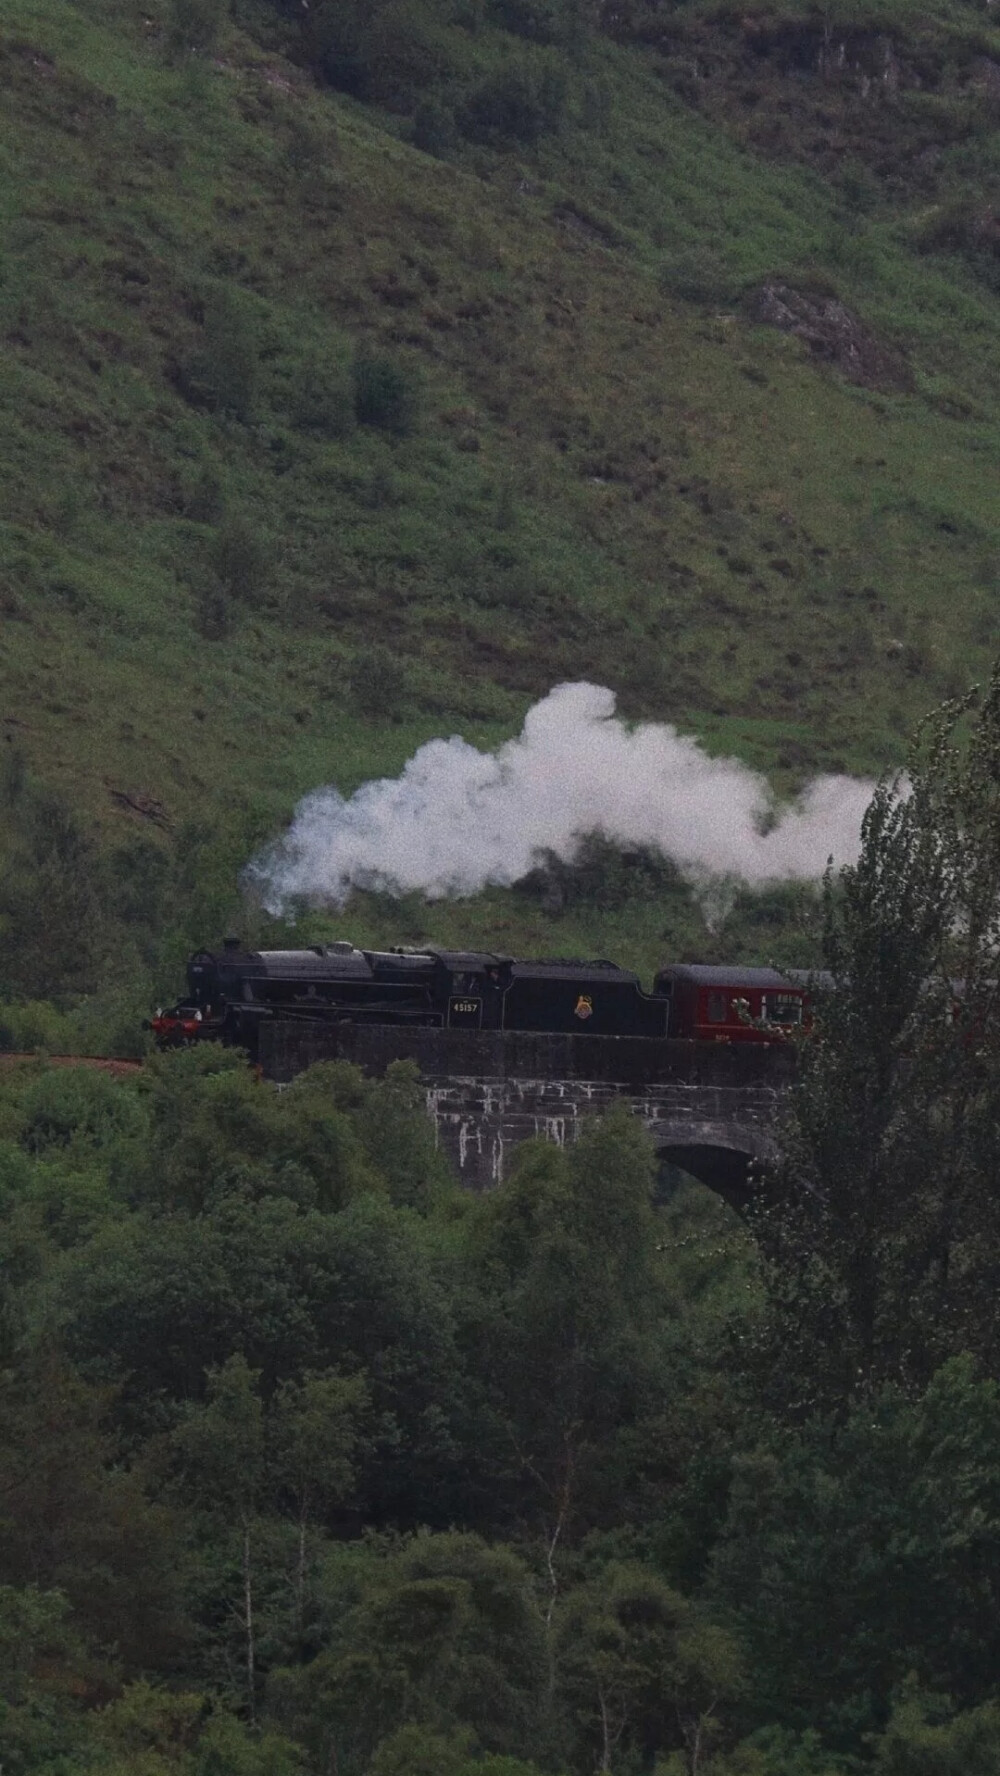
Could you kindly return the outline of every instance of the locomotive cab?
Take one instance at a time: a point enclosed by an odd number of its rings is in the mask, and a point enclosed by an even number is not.
[[[474,1029],[498,1029],[502,1024],[504,995],[510,982],[511,962],[509,958],[490,953],[472,952],[455,952],[435,949],[430,952],[437,966],[437,991],[445,1011],[445,1020],[449,1028]]]

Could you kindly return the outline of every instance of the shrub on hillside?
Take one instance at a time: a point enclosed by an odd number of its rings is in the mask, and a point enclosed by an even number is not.
[[[362,97],[365,90],[366,66],[363,52],[364,14],[362,8],[350,0],[321,0],[304,14],[302,29],[302,47],[307,60],[330,84],[339,90]]]
[[[28,784],[20,794],[0,865],[0,990],[13,996],[48,997],[78,990],[93,990],[99,973],[98,961],[103,931],[98,883],[100,874],[98,855],[90,832],[81,824],[74,809],[56,793]]]
[[[227,0],[171,0],[168,30],[168,46],[176,54],[191,52],[205,52],[214,47],[228,11]]]
[[[245,423],[254,417],[258,385],[259,344],[254,320],[238,293],[226,287],[211,292],[205,303],[203,350],[197,361],[196,371],[207,390],[211,405]]]
[[[0,804],[13,809],[20,803],[28,788],[28,772],[27,757],[23,747],[8,736],[6,745],[0,757]]]
[[[844,207],[853,213],[867,214],[876,208],[880,195],[879,179],[862,161],[849,157],[842,162],[835,181],[835,186]]]
[[[253,603],[263,590],[268,568],[268,553],[257,530],[241,515],[233,515],[226,519],[217,530],[213,543],[211,565],[224,592],[246,603]]]
[[[386,355],[362,351],[356,356],[352,369],[354,415],[360,424],[371,426],[401,436],[408,435],[415,428],[418,405],[417,391],[413,380],[399,364]]]
[[[203,328],[199,345],[176,369],[175,378],[181,393],[193,406],[210,408],[246,423],[254,419],[258,391],[259,343],[255,319],[240,292],[225,285],[209,289],[203,303]]]
[[[351,488],[352,496],[360,505],[370,510],[386,510],[402,503],[402,492],[398,480],[388,465],[379,463],[370,475]]]
[[[388,0],[374,7],[361,0],[320,0],[302,17],[302,49],[308,61],[331,85],[358,97],[407,109],[432,86],[448,80],[456,72],[450,39],[451,18],[443,19],[423,0]]]
[[[709,247],[695,246],[665,255],[660,267],[659,282],[664,293],[690,302],[711,304],[730,300],[733,293],[732,280],[721,258]]]
[[[553,852],[542,852],[536,866],[515,887],[520,896],[539,899],[551,913],[579,906],[596,908],[605,913],[615,913],[636,902],[660,903],[674,896],[687,898],[688,892],[673,861],[645,848],[628,851],[600,834],[591,834],[582,840],[572,861],[563,861]]]
[[[205,640],[216,641],[225,639],[231,632],[233,625],[233,613],[232,600],[216,574],[209,569],[195,578],[191,588],[194,601],[194,620],[197,631]]]
[[[527,40],[542,44],[568,46],[584,40],[589,22],[586,6],[580,0],[491,0],[490,11],[492,18],[502,28]]]
[[[441,158],[455,147],[458,135],[453,111],[432,94],[418,105],[413,118],[413,144],[422,151]]]
[[[300,178],[321,175],[336,153],[337,139],[332,129],[320,130],[309,117],[297,111],[290,116],[284,154],[284,160],[288,170]]]
[[[355,389],[353,376],[342,363],[326,361],[317,355],[305,360],[293,384],[288,418],[297,428],[331,438],[342,438],[353,430],[355,423]]]
[[[953,254],[964,259],[978,277],[994,290],[1000,282],[1000,231],[991,206],[977,198],[962,197],[938,206],[922,222],[915,234],[916,247],[920,253]]]
[[[471,140],[493,146],[518,144],[529,146],[558,128],[564,114],[567,90],[566,76],[560,68],[550,64],[537,74],[533,68],[510,65],[490,76],[469,97],[459,116],[461,130]]]
[[[426,5],[415,0],[393,0],[372,15],[361,40],[366,95],[387,105],[408,108],[435,84],[446,82],[455,72],[446,30],[434,20]]]
[[[197,523],[216,525],[223,516],[225,505],[225,492],[223,480],[218,470],[210,463],[205,463],[182,489],[182,508],[186,517]]]
[[[349,684],[352,700],[359,711],[365,716],[397,719],[401,712],[406,689],[406,676],[402,662],[385,648],[374,646],[358,653],[352,662],[349,673]]]
[[[606,136],[610,126],[613,110],[613,97],[611,85],[606,79],[601,78],[585,84],[580,99],[579,122],[581,128],[597,136]]]

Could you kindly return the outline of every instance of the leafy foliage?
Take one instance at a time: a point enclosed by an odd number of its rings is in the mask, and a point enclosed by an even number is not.
[[[801,1729],[813,1725],[841,1747],[883,1726],[887,1699],[898,1693],[911,1672],[928,1691],[952,1695],[964,1706],[991,1692],[983,1661],[991,1660],[995,1619],[992,1586],[979,1562],[998,1533],[996,1441],[1000,1428],[996,1383],[977,1381],[969,1358],[948,1363],[914,1401],[890,1386],[852,1410],[841,1428],[818,1418],[793,1439],[756,1452],[737,1466],[728,1527],[716,1552],[714,1584],[749,1630],[758,1694],[785,1724]],[[819,1595],[830,1600],[822,1612],[815,1607]]]
[[[760,1268],[741,1233],[690,1193],[656,1209],[654,1154],[626,1115],[595,1124],[571,1151],[528,1142],[504,1188],[478,1201],[460,1195],[441,1172],[407,1067],[373,1083],[342,1062],[312,1070],[279,1095],[253,1079],[234,1055],[207,1047],[161,1056],[130,1081],[23,1066],[0,1080],[3,1371],[0,1375],[0,1647],[5,1646],[0,1747],[18,1772],[149,1770],[153,1776],[291,1776],[314,1771],[582,1776],[596,1767],[626,1775],[653,1757],[672,1776],[849,1776],[863,1759],[894,1776],[993,1766],[1000,1603],[993,1580],[1000,1523],[1000,1401],[972,1354],[951,1359],[923,1385],[882,1382],[834,1414],[796,1407],[793,1424],[777,1418],[732,1349],[783,1306],[770,1253]],[[862,920],[852,887],[867,877],[864,858],[834,918]],[[810,1355],[820,1397],[831,1365],[819,1340]],[[992,1361],[983,1320],[968,1319],[980,1363]],[[793,1353],[800,1385],[811,1350],[801,1325]]]
[[[401,366],[385,355],[362,354],[356,358],[352,370],[355,416],[360,424],[376,427],[399,436],[404,436],[412,431],[416,422],[417,404],[416,390]]]
[[[906,785],[882,786],[868,809],[859,864],[827,884],[825,952],[834,987],[824,998],[819,1037],[804,1050],[804,1076],[794,1102],[781,1200],[760,1218],[777,1311],[775,1332],[785,1354],[782,1384],[794,1397],[804,1383],[795,1352],[805,1350],[812,1387],[819,1381],[814,1356],[820,1344],[829,1354],[823,1397],[832,1405],[886,1379],[923,1383],[946,1356],[973,1347],[994,1362],[994,1328],[998,1098],[996,961],[1000,934],[1000,679],[994,678],[972,717],[968,742],[957,744],[964,704],[949,706],[925,731]]]

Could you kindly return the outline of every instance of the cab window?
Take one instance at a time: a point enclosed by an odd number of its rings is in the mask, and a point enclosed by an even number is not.
[[[802,1001],[797,995],[769,994],[764,995],[762,1016],[766,1022],[784,1025],[796,1025],[802,1023],[803,1009]]]

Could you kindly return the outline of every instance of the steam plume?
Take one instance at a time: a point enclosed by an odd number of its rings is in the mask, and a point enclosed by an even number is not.
[[[597,832],[626,847],[649,847],[672,859],[688,878],[701,885],[709,878],[736,877],[749,883],[820,876],[831,853],[839,865],[857,856],[861,821],[873,784],[841,776],[818,777],[792,807],[777,811],[766,779],[733,759],[714,759],[670,725],[651,723],[629,728],[616,716],[613,691],[586,682],[560,684],[528,711],[522,733],[488,754],[457,737],[432,740],[418,749],[398,778],[367,782],[347,799],[329,786],[303,799],[286,836],[252,862],[246,873],[270,911],[279,912],[300,898],[319,904],[343,905],[353,886],[397,893],[418,890],[430,898],[470,896],[488,884],[510,885],[528,873],[544,850],[571,862],[583,837]]]

